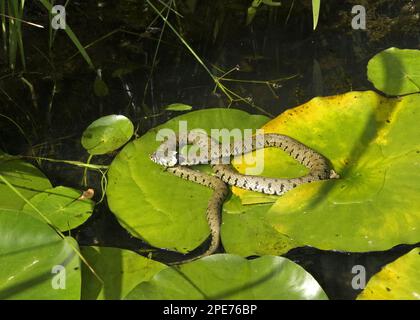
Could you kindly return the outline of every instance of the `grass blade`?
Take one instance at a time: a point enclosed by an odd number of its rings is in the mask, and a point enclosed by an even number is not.
[[[81,43],[68,24],[67,24],[64,30],[73,43],[75,45],[79,52],[88,64],[90,68],[95,69],[95,68],[92,61],[87,52]],[[49,11],[47,12],[51,12],[52,8],[52,7],[51,3],[47,0],[39,0],[42,5]]]
[[[312,0],[312,4],[313,20],[313,30],[315,30],[317,26],[319,17],[320,7],[321,0]]]

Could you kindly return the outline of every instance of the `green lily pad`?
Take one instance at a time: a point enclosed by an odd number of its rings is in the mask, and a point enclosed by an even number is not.
[[[22,194],[26,199],[30,199],[35,195],[47,189],[52,187],[52,186],[48,179],[35,167],[29,163],[19,160],[6,160],[4,161],[0,161],[0,174]],[[0,209],[21,210],[26,202],[21,198],[1,180],[0,182]]]
[[[158,299],[242,299],[246,300],[257,299],[284,299],[303,300],[308,299],[315,300],[328,298],[315,279],[300,266],[285,258],[270,256],[266,256],[250,261],[235,255],[217,254],[180,266],[179,269],[169,268],[162,270],[149,281],[140,283],[126,298],[135,300]]]
[[[359,295],[356,299],[363,300],[420,300],[420,248],[415,248],[395,261],[387,265],[379,272],[372,277],[363,291]]]
[[[123,115],[109,115],[100,118],[91,123],[83,133],[81,141],[83,147],[92,155],[106,154],[119,148],[129,141],[132,136],[134,131],[134,127],[131,121]]]
[[[45,191],[36,195],[30,199],[30,203],[45,215],[52,223],[56,227],[60,230],[63,231],[72,229],[80,225],[88,219],[93,212],[94,202],[89,199],[79,199],[83,192],[67,187],[59,186]],[[27,213],[43,221],[42,217],[28,204],[25,204],[23,210]]]
[[[373,92],[351,92],[333,97],[315,98],[303,105],[287,111],[264,126],[265,132],[279,132],[293,137],[326,156],[332,163],[333,167],[342,178],[302,185],[280,197],[270,208],[265,215],[266,221],[280,233],[299,243],[327,250],[335,250],[357,252],[385,250],[403,243],[413,244],[420,241],[420,202],[418,198],[420,191],[420,130],[418,124],[420,120],[420,95],[411,95],[396,99],[387,99]],[[286,165],[280,160],[265,163],[265,170],[272,170]]]
[[[251,256],[278,255],[287,253],[288,251],[301,245],[287,236],[280,233],[266,221],[265,213],[269,210],[272,204],[250,205],[242,205],[238,197],[233,196],[232,199],[225,203],[223,209],[223,219],[221,232],[223,245],[226,252],[243,256],[244,257]],[[235,204],[231,205],[234,200]]]
[[[80,261],[73,248],[77,248],[77,242],[72,238],[62,239],[50,226],[28,215],[22,213],[0,210],[0,299],[80,299]],[[64,270],[58,274],[56,270]]]
[[[87,300],[103,299],[110,300],[119,300],[125,297],[135,286],[141,282],[150,280],[154,275],[167,266],[158,262],[143,257],[132,251],[115,248],[95,247],[82,247],[82,253],[90,265],[103,281],[102,285],[98,280],[86,266],[82,264],[82,299]]]
[[[133,234],[144,239],[156,247],[169,248],[182,252],[190,251],[200,245],[209,236],[209,230],[205,215],[208,201],[213,191],[208,188],[193,182],[184,180],[166,171],[160,166],[150,160],[149,155],[156,151],[161,142],[156,140],[156,135],[159,129],[166,128],[178,131],[180,121],[187,121],[188,129],[201,128],[209,132],[211,128],[242,129],[254,129],[259,127],[268,120],[263,116],[253,116],[241,111],[232,109],[209,109],[188,113],[170,120],[165,124],[150,131],[140,138],[127,144],[110,165],[108,176],[107,198],[111,210],[117,217],[121,224]]]
[[[378,90],[390,95],[401,95],[420,92],[420,50],[389,48],[377,54],[369,61],[367,69],[368,74],[368,78]]]

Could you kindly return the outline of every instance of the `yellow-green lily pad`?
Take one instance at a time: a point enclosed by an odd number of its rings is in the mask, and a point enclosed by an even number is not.
[[[395,261],[387,265],[370,279],[365,288],[357,297],[358,300],[420,300],[420,248],[415,248]]]
[[[36,195],[30,199],[30,204],[25,204],[23,209],[25,213],[29,214],[45,222],[44,220],[33,207],[37,208],[55,227],[62,231],[73,229],[85,222],[89,218],[93,211],[94,203],[91,199],[81,199],[82,192],[78,190],[62,186],[59,186],[54,188],[46,190]]]
[[[420,92],[420,50],[407,49],[389,48],[377,54],[369,61],[367,69],[368,78],[378,90],[390,95],[401,95]]]
[[[92,155],[99,155],[108,153],[119,148],[129,141],[132,136],[134,131],[134,127],[131,121],[126,117],[122,115],[110,115],[99,118],[90,124],[83,133],[81,141],[83,147]]]
[[[368,90],[367,92],[353,92],[331,97],[315,98],[303,105],[287,111],[264,126],[265,132],[276,132],[288,135],[302,142],[327,157],[341,178],[301,185],[278,198],[266,214],[267,221],[280,233],[289,237],[299,243],[327,250],[337,250],[359,252],[385,250],[402,243],[412,244],[420,241],[420,202],[418,196],[420,192],[420,130],[418,124],[420,120],[420,95],[411,95],[400,98],[388,99]],[[265,163],[265,170],[272,170],[286,165],[280,160]]]

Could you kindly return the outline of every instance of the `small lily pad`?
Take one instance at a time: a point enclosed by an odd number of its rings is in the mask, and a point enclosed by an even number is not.
[[[131,121],[123,115],[108,115],[95,120],[84,132],[81,141],[84,148],[92,155],[106,154],[119,148],[129,141],[134,132],[134,127]]]
[[[82,194],[81,191],[62,186],[59,187],[48,189],[43,192],[36,195],[30,199],[30,203],[34,206],[50,220],[54,226],[63,231],[72,229],[80,225],[88,219],[93,212],[94,202],[89,199],[79,199]],[[28,204],[26,204],[23,210],[34,217],[44,221],[36,211]]]
[[[420,92],[420,50],[389,48],[377,54],[369,61],[367,69],[368,79],[374,84],[375,88],[389,95],[401,95]]]

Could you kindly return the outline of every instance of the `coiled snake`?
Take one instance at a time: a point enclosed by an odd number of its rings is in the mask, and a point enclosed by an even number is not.
[[[220,245],[220,231],[222,206],[229,192],[228,185],[268,194],[281,195],[302,184],[320,180],[330,179],[340,177],[330,167],[328,160],[323,156],[300,142],[286,135],[272,133],[266,134],[258,134],[245,141],[234,142],[225,146],[214,139],[201,132],[190,132],[187,137],[181,140],[177,135],[174,139],[169,139],[162,143],[157,150],[150,157],[152,161],[165,167],[167,171],[181,178],[212,188],[214,191],[208,203],[206,215],[211,234],[211,242],[207,250],[201,255],[182,262],[188,262],[214,253]],[[301,177],[287,179],[245,175],[238,173],[229,165],[231,157],[268,147],[278,147],[288,154],[311,171],[306,175]],[[185,158],[177,151],[187,144],[196,146],[212,152],[205,152]],[[214,173],[214,177],[187,167],[199,164],[210,164]]]

